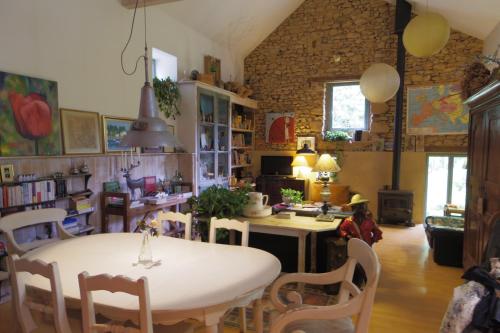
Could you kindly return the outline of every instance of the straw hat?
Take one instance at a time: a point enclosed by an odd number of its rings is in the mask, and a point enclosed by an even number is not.
[[[351,201],[349,204],[346,205],[351,206],[359,204],[364,203],[370,202],[369,201],[369,200],[362,198],[363,197],[359,194],[356,194],[352,196]]]

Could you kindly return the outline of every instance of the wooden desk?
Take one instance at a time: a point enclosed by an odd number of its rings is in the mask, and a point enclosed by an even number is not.
[[[102,192],[101,197],[101,232],[106,233],[108,232],[108,215],[122,216],[123,220],[123,232],[130,232],[130,221],[132,217],[141,216],[144,220],[150,213],[169,208],[174,207],[175,211],[179,211],[179,205],[187,202],[188,196],[183,195],[182,193],[169,196],[166,203],[155,205],[146,204],[143,206],[134,208],[130,208],[130,193],[124,193]],[[111,198],[119,198],[123,199],[123,206],[117,206],[111,205],[107,202]]]
[[[264,218],[253,218],[239,217],[238,219],[242,221],[250,221],[250,231],[254,232],[279,235],[294,237],[298,237],[298,272],[305,272],[306,238],[309,233],[311,233],[311,271],[316,272],[316,258],[317,236],[317,232],[333,231],[337,229],[342,221],[342,218],[335,219],[334,222],[322,222],[316,221],[314,217],[296,216],[291,219],[277,219],[275,214]]]

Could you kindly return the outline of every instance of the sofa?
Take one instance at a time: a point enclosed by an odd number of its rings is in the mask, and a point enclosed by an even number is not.
[[[433,258],[436,263],[440,265],[462,267],[463,253],[464,217],[440,216],[429,216],[425,218],[424,226],[426,235],[430,246],[433,250]]]

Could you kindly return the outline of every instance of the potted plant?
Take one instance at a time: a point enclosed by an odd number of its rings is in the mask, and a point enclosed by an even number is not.
[[[346,132],[338,130],[334,131],[326,131],[324,135],[324,140],[327,141],[333,142],[334,141],[348,141],[352,139]]]
[[[197,221],[198,231],[201,234],[202,240],[207,240],[209,225],[211,217],[224,218],[232,218],[242,215],[243,209],[248,202],[249,199],[247,194],[250,190],[249,186],[237,189],[233,191],[219,186],[213,185],[202,192],[199,196],[190,198],[188,202]],[[228,234],[227,230],[217,230],[217,241],[226,238]]]
[[[281,191],[282,199],[284,203],[288,205],[293,204],[297,204],[302,203],[302,192],[297,190],[292,189],[282,188]]]
[[[167,119],[171,117],[175,120],[175,116],[180,115],[180,111],[177,105],[180,99],[180,94],[179,89],[177,83],[171,80],[169,76],[165,79],[153,78],[153,87],[160,111],[164,114]]]

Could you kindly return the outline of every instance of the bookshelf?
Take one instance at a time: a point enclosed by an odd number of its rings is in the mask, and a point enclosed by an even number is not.
[[[79,174],[62,176],[60,177],[41,177],[31,180],[0,183],[0,216],[4,216],[10,214],[22,211],[56,207],[66,209],[68,214],[64,225],[68,232],[76,235],[89,234],[94,230],[93,226],[89,224],[90,215],[96,210],[90,203],[90,197],[94,193],[88,188],[89,180],[93,175],[89,173],[81,173]],[[52,231],[48,229],[47,233],[50,238]]]
[[[244,179],[251,174],[251,168],[253,165],[253,155],[255,140],[255,115],[256,105],[245,103],[240,103],[236,100],[232,102],[231,117],[231,178],[237,181]]]

